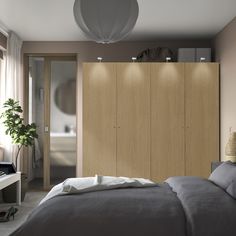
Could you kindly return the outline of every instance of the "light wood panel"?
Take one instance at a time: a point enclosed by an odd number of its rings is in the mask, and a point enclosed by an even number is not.
[[[211,161],[219,161],[219,65],[215,63],[189,63],[185,65],[185,71],[186,109],[186,175],[190,175],[208,177],[210,173]]]
[[[50,160],[49,156],[50,144],[50,100],[51,80],[51,62],[49,58],[45,58],[44,61],[44,86],[45,90],[44,95],[44,126],[43,155],[43,175],[44,189],[47,190],[50,188]]]
[[[83,67],[83,176],[94,176],[95,174],[106,175],[116,175],[116,72],[115,65],[111,63],[86,63]]]
[[[150,178],[150,64],[140,63],[119,63],[117,66],[117,140],[117,175],[120,176],[141,177]]]
[[[171,176],[180,176],[185,174],[184,145],[184,64],[180,63],[153,63],[151,66],[151,178],[156,181],[162,181]]]
[[[156,181],[162,181],[171,176],[192,175],[207,177],[210,172],[211,161],[219,160],[219,65],[214,63],[120,63],[92,63],[84,65],[84,81],[83,90],[84,94],[83,133],[83,166],[84,176],[99,174],[151,178]]]

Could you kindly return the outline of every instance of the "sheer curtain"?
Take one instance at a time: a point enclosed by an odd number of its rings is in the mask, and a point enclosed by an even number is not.
[[[22,104],[23,96],[23,80],[21,74],[21,55],[22,41],[14,32],[10,32],[8,39],[7,51],[4,56],[5,57],[2,63],[1,76],[0,81],[1,93],[0,97],[1,109],[3,104],[8,98],[12,98],[21,102]],[[11,144],[11,140],[9,137],[5,136],[3,128],[1,126],[0,133],[0,141],[4,148],[4,161],[13,161],[13,157],[15,153],[15,147]]]
[[[5,98],[5,84],[6,66],[6,54],[7,53],[3,52],[3,57],[4,58],[0,59],[0,115],[2,112],[2,108]],[[5,137],[4,132],[4,128],[2,124],[2,122],[0,122],[0,160],[2,161],[4,150],[4,139]]]

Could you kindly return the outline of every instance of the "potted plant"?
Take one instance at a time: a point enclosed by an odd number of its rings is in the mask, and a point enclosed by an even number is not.
[[[11,137],[12,141],[12,143],[16,145],[17,147],[17,152],[14,159],[13,163],[15,163],[16,168],[18,171],[18,158],[20,157],[20,153],[23,147],[26,147],[33,146],[35,138],[39,138],[38,137],[36,130],[36,125],[35,123],[29,124],[24,124],[24,119],[20,115],[24,112],[19,104],[19,102],[12,99],[8,99],[3,105],[4,111],[1,115],[2,120],[3,118],[3,123],[6,128],[6,129],[5,133]],[[3,197],[6,202],[14,202],[15,200],[15,191],[16,185],[7,187],[3,192]],[[24,174],[22,174],[22,201],[24,198],[27,186],[27,176]]]

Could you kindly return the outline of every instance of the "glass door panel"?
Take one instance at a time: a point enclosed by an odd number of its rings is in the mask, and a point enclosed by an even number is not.
[[[35,123],[37,127],[38,139],[36,139],[33,147],[28,149],[28,177],[30,181],[30,188],[35,189],[42,189],[43,185],[43,170],[44,160],[43,156],[44,148],[44,70],[45,62],[43,57],[35,57],[31,56],[33,57],[29,57],[29,65],[28,88],[28,119],[29,123]]]
[[[77,66],[76,61],[66,60],[51,60],[50,63],[50,148],[49,152],[50,172],[50,184],[53,185],[59,183],[67,178],[76,176],[76,80]]]

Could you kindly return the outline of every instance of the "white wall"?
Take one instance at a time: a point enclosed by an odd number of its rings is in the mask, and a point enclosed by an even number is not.
[[[221,102],[220,100],[221,110],[221,159],[224,160],[225,152],[225,148],[229,135],[229,128],[232,127],[232,131],[236,131],[236,17],[223,31],[218,34],[215,41],[216,47],[216,59],[220,64],[221,72],[220,70],[221,88]]]

